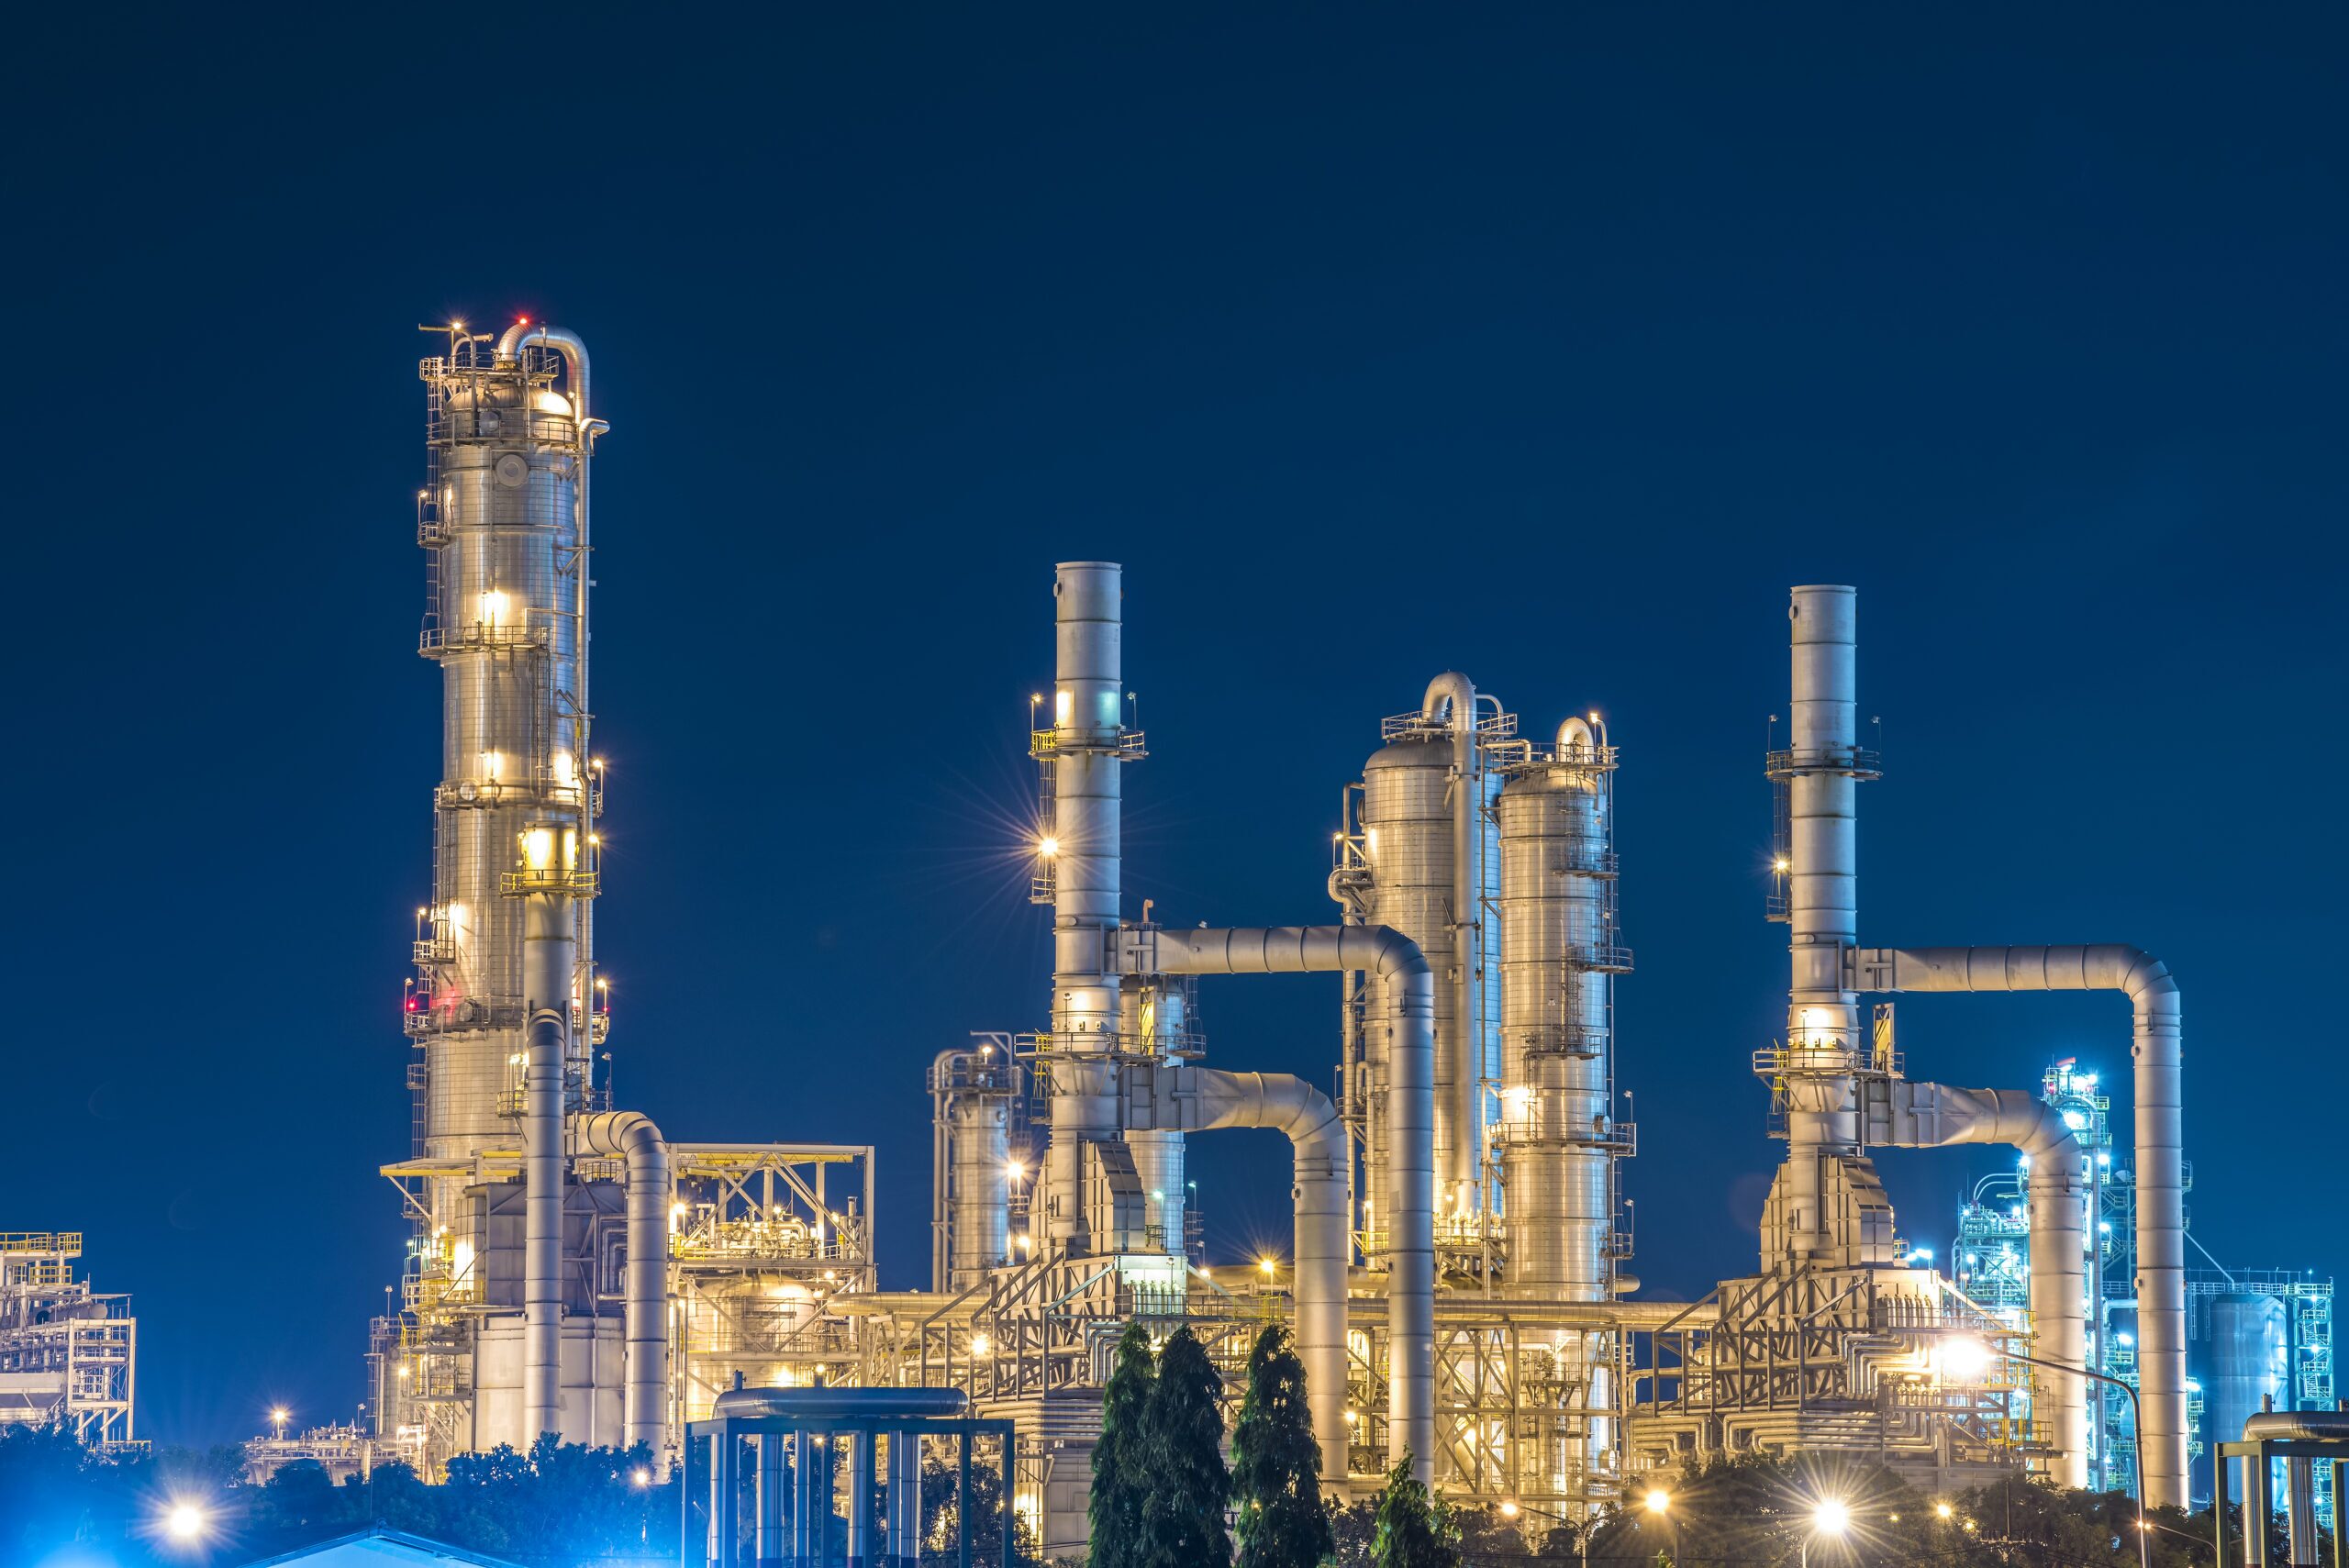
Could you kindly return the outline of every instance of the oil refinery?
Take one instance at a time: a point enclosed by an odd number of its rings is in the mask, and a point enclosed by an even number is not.
[[[874,1263],[874,1151],[864,1144],[706,1142],[612,1102],[596,929],[607,793],[588,684],[592,470],[602,432],[578,336],[527,321],[493,335],[453,327],[424,362],[428,464],[415,509],[428,591],[418,652],[440,668],[443,705],[430,900],[417,910],[406,1006],[414,1146],[384,1167],[412,1229],[397,1300],[372,1327],[372,1440],[433,1475],[456,1455],[536,1438],[645,1446],[668,1463],[730,1388],[956,1389],[979,1423],[1012,1423],[1014,1503],[1051,1554],[1084,1546],[1090,1455],[1112,1343],[1129,1322],[1193,1329],[1229,1373],[1268,1319],[1294,1326],[1326,1488],[1362,1493],[1404,1454],[1442,1492],[1578,1520],[1618,1505],[1645,1473],[1721,1452],[1852,1451],[1940,1490],[2023,1472],[2187,1503],[2197,1402],[2233,1437],[2255,1382],[2283,1408],[2331,1406],[2331,1282],[2188,1268],[2180,979],[2163,960],[2119,940],[2032,947],[1963,945],[2001,932],[1874,931],[1856,900],[1857,799],[1884,766],[1860,726],[1857,593],[1838,584],[1792,589],[1787,727],[1764,760],[1776,836],[1769,917],[1787,927],[1785,1032],[1751,1051],[1755,1111],[1786,1143],[1753,1256],[1697,1302],[1645,1300],[1627,1265],[1639,1129],[1618,1115],[1616,989],[1637,973],[1619,912],[1618,743],[1601,715],[1542,708],[1531,723],[1464,673],[1442,671],[1362,736],[1368,753],[1331,828],[1329,878],[1250,928],[1205,929],[1122,875],[1121,810],[1146,739],[1133,722],[1119,564],[1063,562],[1050,578],[1054,666],[1029,728],[1038,779],[1031,897],[1048,914],[1053,959],[1032,1019],[981,1019],[906,1055],[906,1115],[927,1095],[932,1124],[931,1276],[925,1290],[884,1289]],[[2068,1062],[2038,1085],[1967,1086],[1962,1061],[1910,1077],[1891,997],[2058,990],[2110,993],[2109,1058],[2132,1071],[2108,1087]],[[1230,1128],[1278,1129],[1292,1142],[1294,1242],[1286,1262],[1213,1267],[1198,1255],[1186,1167],[1195,1140]],[[1199,977],[1305,973],[1332,977],[1328,1084],[1212,1058],[1196,1001]],[[2013,1173],[1976,1195],[1940,1259],[1903,1232],[1870,1151],[1976,1144],[2012,1150]],[[2230,1345],[2225,1370],[2190,1377],[2188,1327]],[[1175,654],[1159,628],[1138,624],[1134,678]],[[2115,1148],[2107,1097],[2125,1109],[2132,1144]]]

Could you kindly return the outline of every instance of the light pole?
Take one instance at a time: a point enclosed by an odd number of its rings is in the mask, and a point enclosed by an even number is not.
[[[2099,1372],[2050,1361],[2002,1347],[1997,1353],[2016,1362],[2101,1383],[2121,1390],[2128,1398],[2132,1411],[2132,1428],[2143,1437],[2142,1408],[2138,1391],[2133,1385],[2118,1377]],[[2150,1568],[2150,1526],[2144,1516],[2144,1481],[2143,1464],[2143,1440],[2132,1445],[2132,1459],[2135,1474],[2135,1497],[2138,1514],[2136,1533],[2139,1539],[2141,1568]],[[1971,1345],[1986,1358],[1992,1352],[1978,1341],[1960,1341]]]
[[[1669,1492],[1657,1487],[1646,1493],[1643,1500],[1646,1509],[1651,1515],[1664,1518],[1670,1526],[1672,1544],[1672,1562],[1675,1568],[1679,1568],[1682,1553],[1677,1515],[1672,1512],[1673,1496]]]

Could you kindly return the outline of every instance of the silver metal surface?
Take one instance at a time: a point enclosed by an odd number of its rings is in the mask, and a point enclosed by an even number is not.
[[[2132,1001],[2133,1028],[2138,1341],[2143,1426],[2141,1437],[2148,1506],[2184,1507],[2188,1501],[2180,994],[2165,965],[2134,946],[2107,944],[2066,947],[1870,949],[1852,954],[1853,982],[1858,989],[1876,992],[2120,991]]]
[[[1388,1167],[1386,1186],[1392,1209],[1386,1252],[1388,1276],[1390,1464],[1407,1449],[1423,1483],[1432,1478],[1434,1431],[1434,1329],[1433,1016],[1437,988],[1429,962],[1411,940],[1385,927],[1339,927],[1125,931],[1119,959],[1129,973],[1146,975],[1339,973],[1356,969],[1373,975],[1389,1027]]]
[[[658,1128],[640,1112],[601,1112],[574,1118],[573,1129],[579,1156],[624,1161],[627,1184],[627,1262],[623,1290],[625,1320],[624,1442],[646,1444],[657,1457],[667,1448],[669,1227],[673,1188],[669,1149]]]
[[[1119,1142],[1115,1054],[1119,1007],[1119,976],[1103,969],[1109,936],[1118,927],[1120,881],[1120,769],[1126,758],[1122,677],[1121,568],[1108,562],[1063,562],[1056,571],[1056,673],[1047,740],[1054,801],[1054,970],[1052,1009],[1051,1138],[1035,1206],[1049,1244],[1063,1252],[1114,1251],[1123,1244],[1118,1217],[1139,1210],[1139,1190],[1121,1191],[1128,1162],[1088,1157],[1088,1145]]]

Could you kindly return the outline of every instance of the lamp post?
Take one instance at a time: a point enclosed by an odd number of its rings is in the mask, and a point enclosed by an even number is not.
[[[1675,1568],[1679,1568],[1682,1555],[1677,1515],[1672,1512],[1673,1496],[1669,1492],[1659,1487],[1646,1492],[1643,1501],[1649,1515],[1664,1518],[1670,1526],[1672,1543],[1672,1562]]]
[[[1849,1509],[1842,1502],[1831,1499],[1818,1504],[1811,1516],[1811,1529],[1805,1534],[1799,1545],[1799,1562],[1802,1568],[1809,1568],[1809,1548],[1814,1539],[1820,1534],[1840,1538],[1849,1527]]]
[[[2097,1371],[2046,1360],[2002,1347],[1997,1353],[2013,1361],[2055,1372],[2077,1376],[2121,1389],[2131,1403],[2133,1427],[2143,1436],[2142,1407],[2137,1388],[2120,1378]],[[2144,1490],[2143,1442],[2132,1445],[2132,1459],[2135,1474],[2135,1498],[2138,1511],[2137,1530],[2142,1568],[2150,1568],[2150,1526],[2144,1516]],[[1976,1341],[1962,1341],[1978,1348],[1987,1358],[1990,1351]]]

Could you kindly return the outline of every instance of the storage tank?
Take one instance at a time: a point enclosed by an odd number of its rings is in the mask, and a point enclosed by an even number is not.
[[[2289,1345],[2285,1303],[2275,1296],[2243,1291],[2211,1297],[2206,1318],[2208,1346],[2204,1428],[2205,1453],[2214,1453],[2216,1443],[2239,1440],[2246,1418],[2261,1411],[2265,1400],[2273,1396],[2278,1408],[2289,1407],[2286,1376]],[[2244,1496],[2240,1476],[2234,1483],[2234,1496]]]

